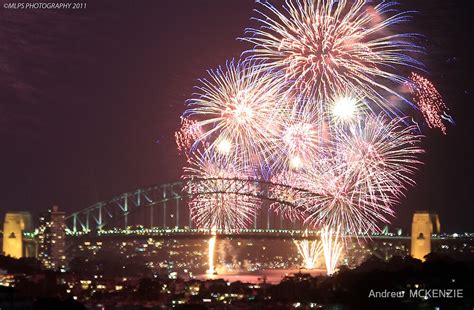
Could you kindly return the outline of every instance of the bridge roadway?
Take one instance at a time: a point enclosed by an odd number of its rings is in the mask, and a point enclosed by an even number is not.
[[[319,238],[319,231],[313,230],[290,230],[268,229],[247,229],[236,231],[213,231],[209,229],[175,228],[166,229],[157,227],[157,228],[122,229],[118,228],[87,233],[79,232],[80,233],[68,232],[67,237],[73,239],[137,239],[160,238],[167,238],[180,239],[207,238],[211,236],[215,233],[219,238],[242,239],[292,239],[296,240],[309,239],[315,239]],[[408,236],[400,236],[392,234],[373,234],[371,235],[361,235],[357,236],[353,235],[345,237],[353,239],[370,239],[399,240],[406,240],[411,238]]]

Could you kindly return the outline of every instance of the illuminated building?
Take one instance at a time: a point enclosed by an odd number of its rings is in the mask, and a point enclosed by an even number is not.
[[[48,212],[40,216],[40,224],[38,233],[39,253],[39,258],[45,267],[51,269],[59,269],[64,267],[65,263],[65,213],[60,211],[56,205],[51,209]]]
[[[28,246],[23,237],[23,233],[31,231],[32,225],[31,226],[32,218],[30,212],[9,212],[5,214],[5,219],[3,229],[3,251],[5,255],[17,258],[33,256],[34,251]]]
[[[424,256],[431,253],[431,235],[434,233],[439,233],[440,229],[440,224],[438,216],[435,214],[431,214],[427,212],[419,212],[414,213],[412,223],[411,246],[411,255],[415,258],[424,261]]]

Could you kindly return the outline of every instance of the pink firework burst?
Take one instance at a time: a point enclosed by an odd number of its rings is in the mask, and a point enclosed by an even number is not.
[[[324,105],[331,96],[346,88],[359,90],[362,95],[387,112],[395,112],[391,101],[386,99],[388,94],[401,97],[391,86],[404,84],[407,79],[398,73],[395,67],[410,67],[419,68],[423,65],[410,55],[421,50],[413,41],[416,35],[409,33],[392,33],[392,26],[406,22],[410,15],[406,12],[395,13],[394,2],[384,1],[374,6],[363,0],[350,1],[346,0],[287,0],[281,9],[267,2],[261,2],[265,10],[256,12],[261,16],[254,19],[262,25],[256,29],[247,29],[248,36],[242,39],[255,45],[248,53],[254,59],[262,60],[269,69],[282,71],[286,80],[293,82],[292,88],[297,92],[323,99],[319,103]]]
[[[414,96],[414,100],[422,113],[426,122],[430,128],[439,128],[445,135],[447,128],[443,121],[445,119],[452,122],[451,117],[445,113],[449,110],[444,102],[442,97],[433,84],[427,79],[413,72],[410,77],[411,80],[410,89]]]
[[[186,154],[187,155],[191,148],[194,142],[197,141],[202,133],[197,123],[197,121],[188,119],[181,116],[181,126],[179,130],[175,132],[175,139],[177,146],[178,151],[182,154]]]

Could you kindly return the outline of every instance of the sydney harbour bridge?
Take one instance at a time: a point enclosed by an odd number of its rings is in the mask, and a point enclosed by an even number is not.
[[[299,210],[314,197],[314,193],[280,184],[244,179],[234,179],[216,178],[214,179],[196,179],[165,184],[154,185],[133,190],[94,204],[70,215],[66,219],[66,230],[69,240],[73,241],[70,245],[90,239],[100,240],[105,239],[133,240],[153,238],[158,239],[189,239],[194,238],[203,239],[218,234],[219,238],[258,239],[287,239],[301,242],[305,240],[321,240],[321,231],[309,229],[302,220],[290,219],[281,212],[276,212],[272,205],[276,204],[290,210]],[[197,227],[193,221],[189,206],[190,201],[201,196],[216,197],[223,194],[230,194],[234,196],[251,197],[250,201],[257,201],[254,217],[246,229],[217,231],[207,227]],[[381,242],[395,242],[400,245],[409,243],[409,237],[386,234],[372,235],[368,239],[377,239]],[[371,253],[382,258],[386,258],[385,250],[375,247]],[[361,236],[345,235],[346,240],[360,241],[368,236]]]
[[[298,237],[306,229],[301,221],[289,220],[282,215],[274,212],[270,207],[273,202],[295,209],[303,207],[296,202],[301,201],[312,194],[303,190],[293,189],[286,185],[242,179],[198,179],[186,182],[180,181],[172,183],[155,185],[137,189],[116,196],[108,200],[98,202],[77,212],[70,214],[66,219],[67,233],[71,236],[77,236],[94,234],[103,235],[115,233],[155,234],[192,235],[210,234],[210,230],[205,228],[197,227],[193,222],[188,204],[189,200],[198,195],[213,195],[228,194],[255,197],[262,202],[257,208],[252,222],[247,229],[223,233],[228,234],[251,235],[256,234],[268,237]],[[298,194],[290,196],[280,194],[289,191]],[[309,235],[314,234],[317,231],[308,230]]]
[[[277,213],[270,207],[273,202],[295,210],[305,207],[303,205],[313,194],[302,189],[294,188],[281,184],[243,179],[224,179],[197,179],[186,182],[180,181],[164,184],[159,184],[137,189],[115,196],[108,200],[98,202],[77,212],[70,214],[66,219],[67,233],[69,237],[92,236],[101,237],[127,235],[131,237],[162,236],[169,236],[186,238],[213,234],[211,229],[196,226],[192,219],[188,203],[194,197],[201,195],[207,195],[232,194],[257,198],[261,203],[257,208],[253,221],[247,228],[233,231],[220,231],[218,235],[225,236],[276,238],[298,239],[305,238],[318,238],[319,231],[307,227],[302,220],[289,219],[281,213]],[[405,239],[409,237],[386,235],[371,235],[370,238],[399,239]],[[345,236],[349,238],[355,238],[358,236]],[[364,238],[368,236],[359,236]]]

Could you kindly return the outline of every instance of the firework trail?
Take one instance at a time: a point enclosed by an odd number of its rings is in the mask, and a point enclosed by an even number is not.
[[[340,231],[339,225],[334,228],[329,226],[325,226],[320,233],[327,273],[327,275],[332,275],[336,270],[337,265],[343,249],[341,242],[342,237]]]
[[[414,100],[422,113],[429,128],[439,128],[443,134],[446,134],[446,127],[443,121],[443,119],[453,123],[452,118],[446,114],[447,108],[440,94],[431,82],[425,78],[413,72],[410,77],[412,82],[409,83],[410,89],[414,96]]]
[[[397,73],[396,67],[419,68],[423,65],[409,55],[422,50],[412,42],[418,35],[410,33],[390,33],[392,26],[409,20],[409,12],[394,13],[394,2],[382,2],[375,6],[369,6],[365,0],[345,1],[319,0],[287,0],[281,11],[268,2],[261,2],[268,13],[257,11],[261,18],[255,18],[262,26],[258,29],[247,29],[248,36],[241,39],[252,43],[255,47],[247,52],[252,59],[262,60],[268,69],[283,72],[285,81],[292,81],[294,91],[318,98],[320,104],[324,105],[333,94],[337,94],[346,89],[356,89],[363,93],[363,96],[385,111],[397,115],[397,110],[386,98],[390,95],[401,96],[393,90],[393,86],[405,83],[407,79]]]
[[[312,240],[305,239],[301,240],[294,240],[294,242],[297,247],[299,253],[302,257],[304,262],[304,267],[307,269],[314,269],[317,261],[321,254],[323,249],[321,241],[316,240]],[[307,231],[303,236],[304,238],[308,238]]]
[[[207,271],[205,272],[208,274],[214,274],[216,273],[216,269],[214,265],[214,257],[216,241],[216,230],[214,227],[212,230],[212,235],[211,237],[208,241],[208,265],[209,267]]]

